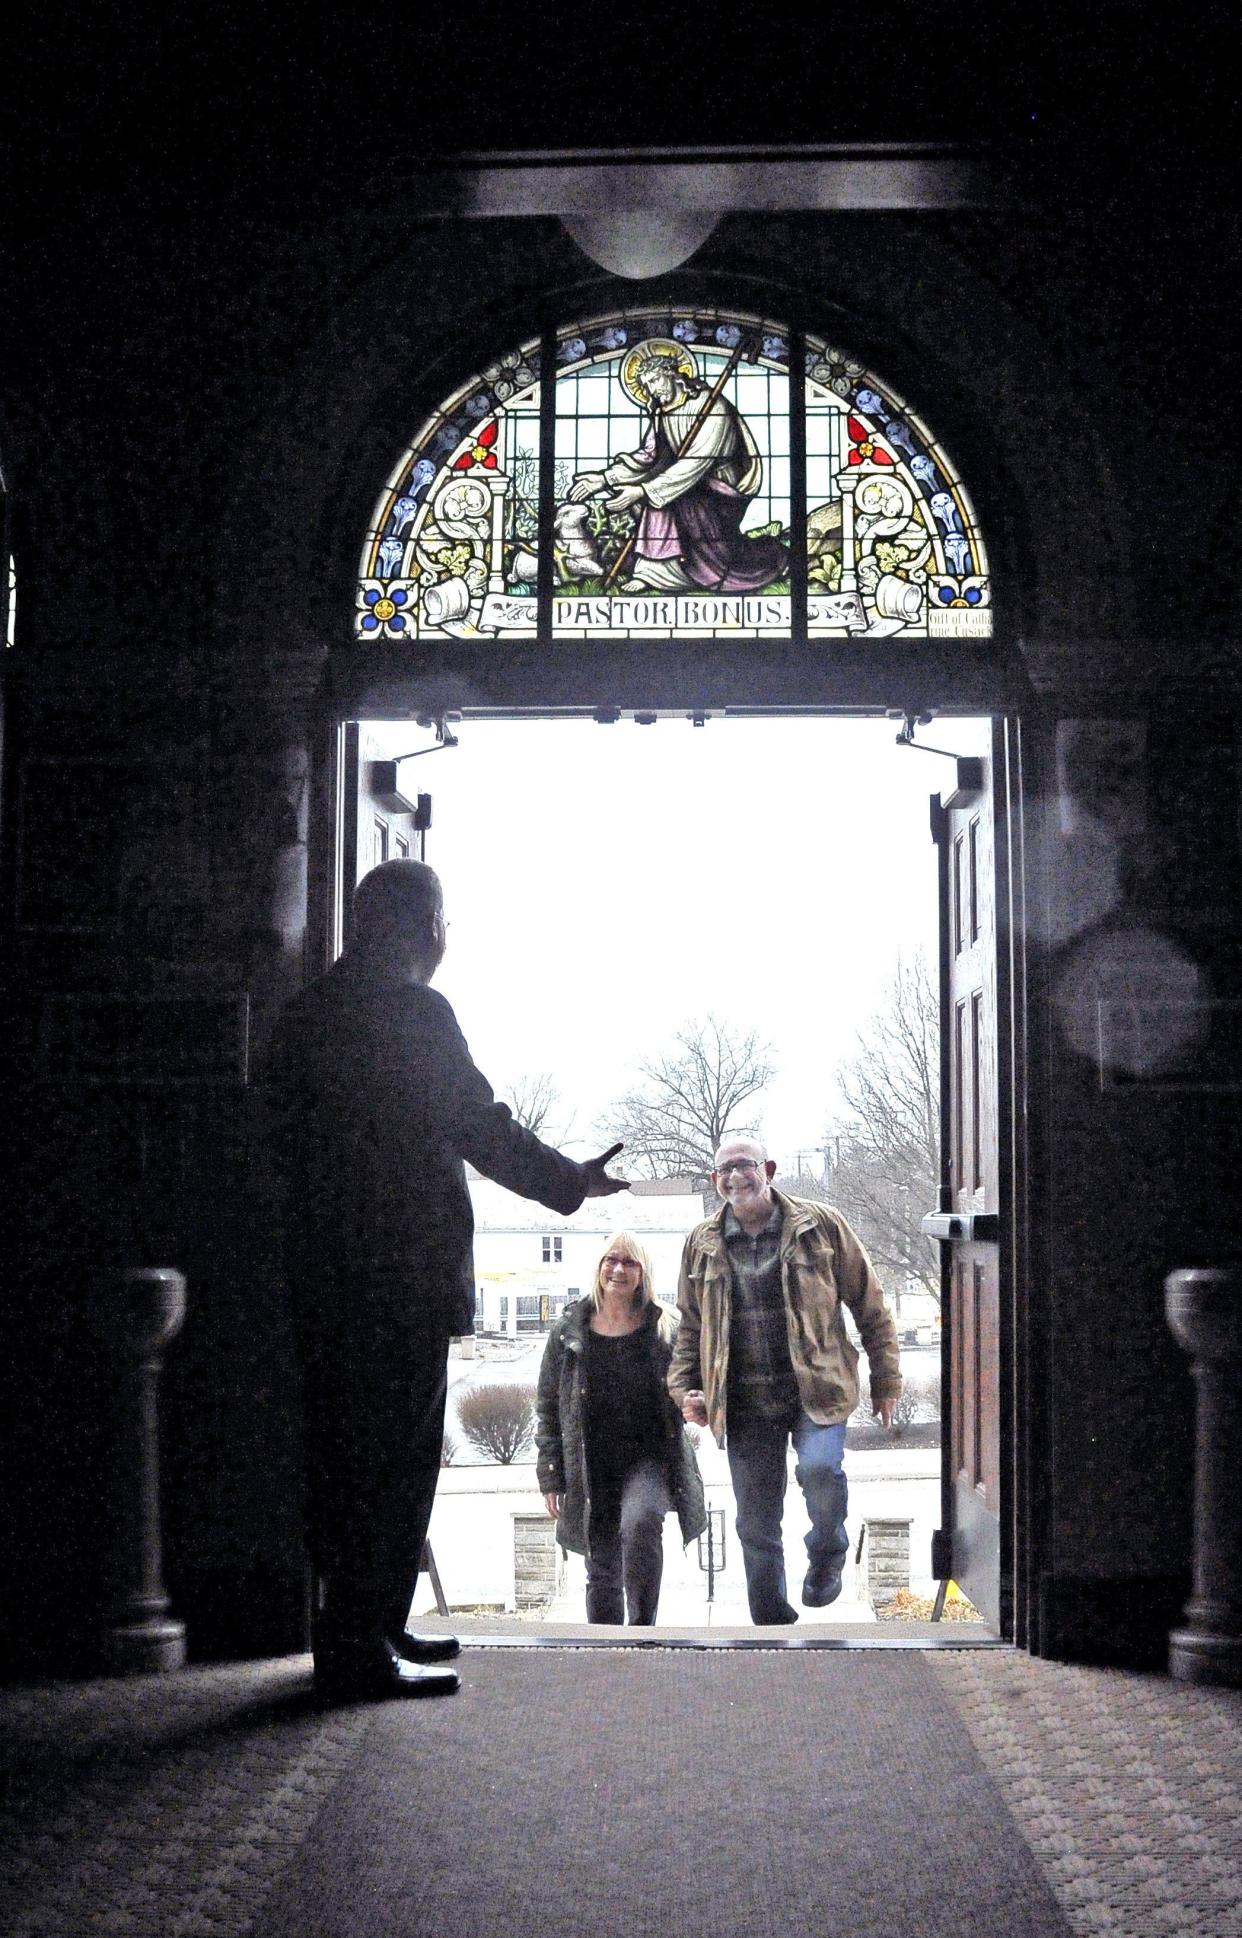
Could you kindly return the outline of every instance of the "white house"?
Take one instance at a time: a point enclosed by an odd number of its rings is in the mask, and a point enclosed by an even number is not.
[[[488,1180],[471,1175],[469,1182],[475,1218],[476,1331],[490,1335],[543,1333],[569,1300],[588,1291],[608,1237],[618,1230],[631,1229],[650,1254],[655,1295],[663,1303],[674,1306],[682,1246],[689,1231],[704,1215],[701,1197],[680,1180],[654,1183],[639,1180],[630,1192],[610,1198],[586,1200],[577,1212],[563,1217]]]

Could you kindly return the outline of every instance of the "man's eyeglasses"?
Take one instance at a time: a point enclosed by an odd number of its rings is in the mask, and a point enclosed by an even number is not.
[[[724,1178],[736,1172],[745,1175],[756,1173],[760,1168],[758,1161],[747,1158],[733,1161],[719,1167],[716,1173],[719,1178]]]

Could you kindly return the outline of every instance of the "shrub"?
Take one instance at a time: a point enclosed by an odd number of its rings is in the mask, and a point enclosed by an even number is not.
[[[522,1384],[497,1382],[471,1385],[457,1399],[458,1424],[469,1442],[476,1450],[498,1464],[509,1465],[534,1443],[534,1388]]]
[[[443,1435],[440,1463],[441,1467],[448,1467],[454,1464],[460,1452],[460,1443],[446,1424]]]
[[[897,1438],[909,1427],[921,1420],[938,1421],[941,1416],[941,1395],[940,1374],[936,1372],[922,1380],[906,1378],[903,1384],[903,1390],[894,1407],[892,1431]],[[869,1385],[863,1384],[859,1404],[852,1417],[857,1422],[864,1423],[873,1421]]]

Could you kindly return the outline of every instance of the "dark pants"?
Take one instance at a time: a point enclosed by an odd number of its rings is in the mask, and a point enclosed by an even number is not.
[[[805,1542],[810,1569],[821,1570],[846,1554],[849,1546],[845,1526],[848,1502],[847,1483],[843,1468],[845,1426],[821,1426],[802,1413],[795,1421],[754,1419],[728,1425],[727,1452],[737,1509],[736,1528],[742,1550],[751,1618],[757,1624],[788,1624],[797,1620],[797,1611],[788,1603],[781,1527],[787,1475],[787,1448],[791,1434],[798,1459],[794,1473],[802,1489],[812,1524]]]
[[[593,1490],[590,1511],[586,1601],[588,1622],[622,1624],[628,1615],[630,1625],[654,1625],[662,1576],[664,1516],[671,1510],[672,1502],[666,1474],[660,1462],[645,1457],[630,1468],[622,1480]]]
[[[427,1326],[409,1287],[371,1283],[335,1288],[332,1300],[302,1297],[299,1332],[303,1374],[307,1543],[318,1589],[312,1603],[315,1654],[367,1646],[402,1634],[412,1602],[439,1476],[447,1383],[448,1336],[440,1325]]]

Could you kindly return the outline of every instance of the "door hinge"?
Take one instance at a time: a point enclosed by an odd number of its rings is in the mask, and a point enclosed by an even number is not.
[[[950,1530],[938,1529],[932,1533],[931,1548],[931,1571],[933,1579],[946,1582],[953,1579],[952,1548],[952,1535]]]

